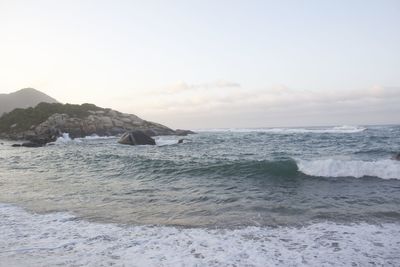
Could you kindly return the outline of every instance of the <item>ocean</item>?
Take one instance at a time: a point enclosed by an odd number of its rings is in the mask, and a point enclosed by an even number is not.
[[[400,162],[393,158],[400,150],[400,126],[355,126],[292,128],[228,129],[199,129],[198,134],[187,136],[183,144],[177,144],[179,136],[166,136],[156,137],[157,146],[129,146],[117,144],[117,137],[89,137],[72,140],[66,134],[51,145],[39,148],[11,148],[12,142],[3,140],[0,148],[0,266],[400,266]]]

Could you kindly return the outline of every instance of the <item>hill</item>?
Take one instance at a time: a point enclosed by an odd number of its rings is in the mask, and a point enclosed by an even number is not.
[[[42,102],[53,103],[58,103],[57,100],[35,89],[31,88],[25,88],[9,94],[0,94],[0,117],[4,112],[9,112],[17,108],[24,108],[33,107]]]

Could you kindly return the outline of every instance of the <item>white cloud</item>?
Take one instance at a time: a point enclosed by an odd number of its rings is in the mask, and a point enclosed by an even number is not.
[[[298,126],[315,125],[400,123],[400,87],[390,87],[374,86],[368,89],[327,91],[323,90],[314,91],[310,90],[298,90],[287,88],[283,86],[259,89],[244,88],[237,83],[225,81],[200,84],[188,84],[183,82],[161,89],[144,91],[133,99],[125,99],[124,109],[129,112],[138,113],[145,118],[164,123],[173,127],[201,128],[206,127],[249,127],[272,126]]]

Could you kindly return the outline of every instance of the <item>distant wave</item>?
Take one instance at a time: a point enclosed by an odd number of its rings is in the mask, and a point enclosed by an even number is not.
[[[309,161],[303,160],[298,160],[297,163],[299,170],[305,174],[312,176],[331,177],[353,177],[358,178],[366,176],[371,176],[386,179],[400,179],[400,162],[398,161],[386,159],[382,160],[372,161],[350,160],[322,159],[318,160]]]
[[[95,266],[105,265],[148,266],[297,266],[368,266],[372,265],[385,266],[394,266],[400,262],[400,224],[386,224],[376,225],[364,223],[352,224],[338,224],[331,222],[321,222],[301,227],[249,227],[233,229],[184,228],[160,226],[122,226],[83,221],[67,213],[33,214],[15,206],[0,204],[0,230],[2,234],[0,241],[0,262],[6,266],[48,266],[52,265]]]
[[[356,133],[361,132],[366,130],[366,128],[357,126],[336,126],[338,127],[321,128],[323,127],[313,128],[237,128],[205,129],[196,130],[199,132],[244,132],[242,133],[251,132],[259,132],[272,133],[281,134],[304,133]]]

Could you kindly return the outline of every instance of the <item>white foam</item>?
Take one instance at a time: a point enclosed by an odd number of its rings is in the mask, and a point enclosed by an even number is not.
[[[63,144],[68,143],[72,141],[74,141],[70,138],[69,133],[63,133],[62,136],[58,137],[56,141],[53,143],[58,144]]]
[[[75,139],[70,138],[69,133],[63,133],[62,136],[58,137],[57,140],[52,144],[67,144],[73,142],[77,142],[79,143],[83,141],[100,140],[114,139],[118,137],[114,136],[102,136],[94,135],[88,136],[81,138],[73,138]]]
[[[99,136],[95,134],[93,135],[88,136],[81,138],[76,138],[73,140],[78,140],[82,141],[87,140],[101,140],[114,139],[118,137],[114,136]]]
[[[157,146],[175,145],[178,144],[178,139],[174,136],[158,136],[154,138]]]
[[[261,132],[270,133],[283,134],[306,133],[329,133],[333,134],[350,133],[356,133],[361,132],[367,129],[363,127],[353,126],[339,126],[335,127],[321,128],[322,127],[314,128],[232,128],[210,129],[200,129],[195,131],[202,132],[244,132],[242,133],[251,132]]]
[[[297,160],[297,164],[300,171],[308,175],[314,176],[333,177],[354,177],[359,178],[365,176],[372,176],[387,179],[400,179],[400,162],[398,161],[386,159],[374,161],[348,160],[328,159],[321,159],[317,160],[312,160],[308,161],[304,160]]]
[[[204,229],[200,228],[188,229],[158,226],[119,226],[112,224],[93,223],[77,219],[67,213],[55,213],[43,215],[31,214],[18,207],[7,205],[0,205],[0,230],[1,234],[0,245],[0,266],[109,266],[113,265],[122,266],[353,266],[397,266],[400,262],[400,224],[371,225],[366,223],[345,225],[328,222],[309,225],[300,228],[292,227],[249,227],[235,230],[223,229]]]

